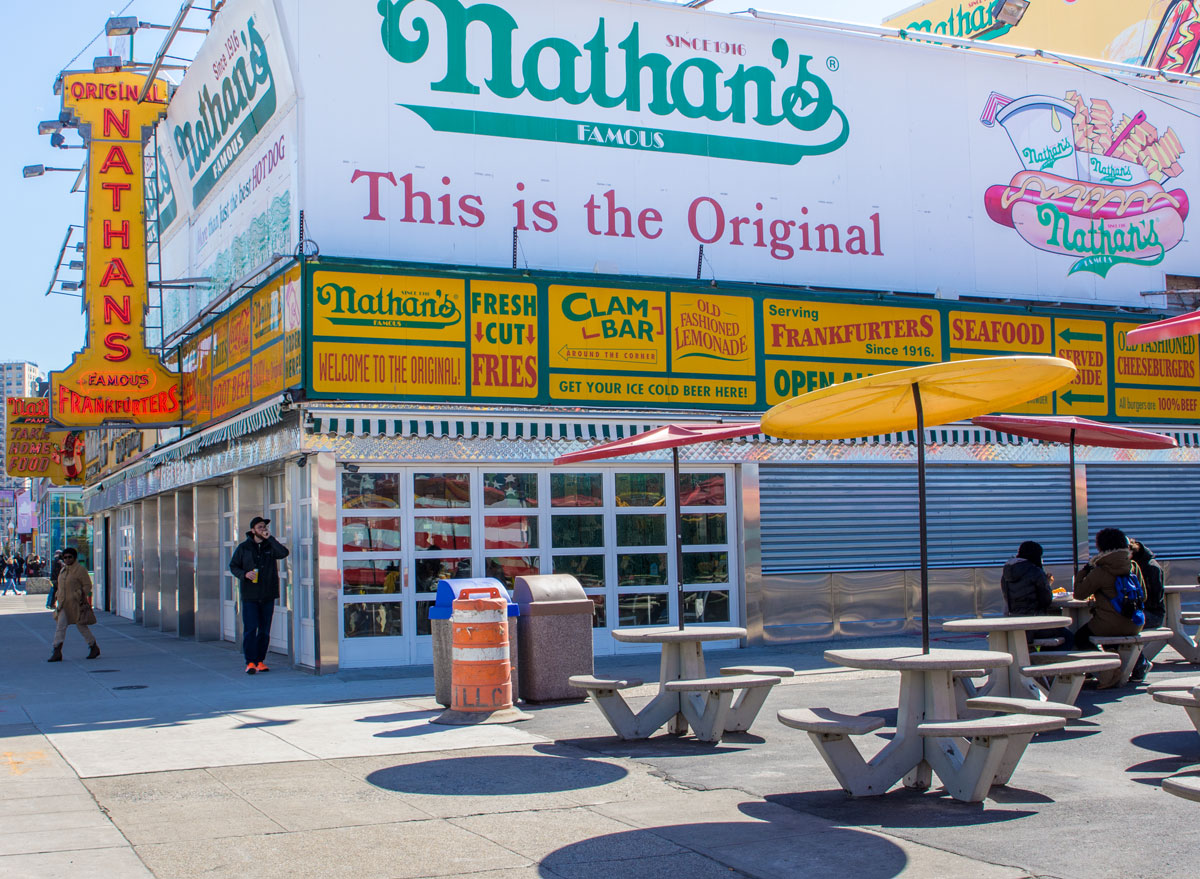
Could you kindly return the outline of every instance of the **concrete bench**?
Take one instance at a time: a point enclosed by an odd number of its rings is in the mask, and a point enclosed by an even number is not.
[[[1030,661],[1035,664],[1094,658],[1098,652],[1093,650],[1082,651],[1066,650],[1046,650],[1030,654]]]
[[[1015,714],[969,720],[930,721],[918,725],[917,730],[922,737],[944,739],[966,738],[970,742],[964,755],[957,746],[943,746],[929,754],[930,763],[950,795],[965,802],[982,802],[993,784],[1007,784],[1026,748],[1036,733],[1060,730],[1065,726],[1065,718]]]
[[[748,688],[734,699],[726,726],[726,732],[745,731],[751,726],[765,702],[770,689]],[[745,675],[762,675],[783,678],[795,677],[795,670],[789,667],[761,665],[741,665],[721,668],[719,674],[728,676]]]
[[[783,725],[807,732],[822,757],[843,789],[852,796],[870,796],[884,793],[891,782],[884,784],[874,780],[874,774],[848,737],[866,735],[884,726],[885,719],[877,716],[840,714],[827,707],[780,710],[776,717]]]
[[[620,694],[621,690],[642,686],[643,682],[637,678],[617,679],[598,678],[592,675],[578,675],[569,677],[568,681],[571,686],[585,690],[593,699],[619,737],[623,739],[633,739],[640,738],[638,720]]]
[[[1184,677],[1161,681],[1150,684],[1147,688],[1147,692],[1153,695],[1162,692],[1189,691],[1200,686],[1200,677]]]
[[[1011,697],[977,697],[968,700],[965,704],[968,709],[993,712],[1001,714],[1025,714],[1043,716],[1060,717],[1066,719],[1076,719],[1082,716],[1082,710],[1077,706],[1048,701]]]
[[[663,688],[666,692],[681,694],[681,709],[697,738],[704,741],[716,742],[727,732],[743,731],[751,725],[771,688],[780,683],[782,678],[772,675],[741,674],[689,680],[668,681]]]
[[[1064,638],[1060,637],[1055,637],[1051,638],[1038,638],[1031,641],[1031,646],[1039,648],[1051,648],[1060,646],[1064,644]]]
[[[1154,701],[1164,704],[1183,707],[1196,730],[1200,733],[1200,696],[1196,695],[1200,692],[1200,688],[1195,688],[1189,692],[1173,691],[1153,693]]]
[[[1048,701],[1073,706],[1082,688],[1083,682],[1088,674],[1095,674],[1099,675],[1116,673],[1121,668],[1121,661],[1119,657],[1096,652],[1082,655],[1087,657],[1033,665],[1024,667],[1020,671],[1023,676],[1039,679],[1044,679],[1050,682],[1047,692]]]
[[[1091,636],[1092,643],[1102,648],[1113,648],[1122,661],[1119,670],[1107,673],[1098,678],[1098,688],[1106,688],[1119,685],[1123,686],[1129,682],[1135,665],[1144,648],[1148,645],[1158,645],[1169,640],[1172,635],[1171,629],[1159,628],[1144,631],[1136,635],[1124,636]]]
[[[1162,784],[1162,789],[1167,792],[1176,796],[1193,801],[1200,802],[1200,777],[1192,776],[1174,776],[1163,779]]]
[[[1181,612],[1180,619],[1183,624],[1192,625],[1200,624],[1200,612]]]

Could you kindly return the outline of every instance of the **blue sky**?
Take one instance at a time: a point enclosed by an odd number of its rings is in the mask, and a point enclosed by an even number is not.
[[[83,223],[84,196],[70,193],[75,174],[49,173],[40,178],[22,179],[21,167],[31,164],[79,168],[83,150],[54,150],[36,131],[38,121],[57,118],[61,100],[51,93],[55,76],[79,54],[71,69],[89,69],[94,56],[108,54],[107,38],[98,36],[109,14],[137,15],[141,21],[169,25],[180,7],[179,0],[135,0],[126,7],[124,0],[102,5],[91,0],[57,0],[53,3],[8,3],[7,19],[13,72],[0,100],[8,135],[0,144],[0,234],[10,280],[0,306],[0,360],[31,360],[47,371],[64,368],[85,339],[84,320],[78,299],[55,295],[44,297],[67,226]],[[750,7],[877,24],[887,15],[911,5],[912,0],[715,0],[708,9],[733,13]],[[161,41],[163,31],[142,30],[134,44],[138,60],[150,60]],[[63,270],[62,278],[77,279],[79,274]],[[191,22],[200,21],[202,15],[192,12]],[[67,142],[79,142],[72,133]]]

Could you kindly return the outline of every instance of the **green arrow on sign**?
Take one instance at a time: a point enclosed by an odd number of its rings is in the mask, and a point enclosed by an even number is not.
[[[1104,403],[1104,395],[1090,395],[1078,394],[1069,390],[1067,392],[1060,394],[1060,399],[1069,405],[1073,405],[1077,402],[1082,403],[1090,402],[1091,403]]]
[[[1082,341],[1103,342],[1103,334],[1097,334],[1073,332],[1069,329],[1060,332],[1059,337],[1069,345],[1075,341]]]

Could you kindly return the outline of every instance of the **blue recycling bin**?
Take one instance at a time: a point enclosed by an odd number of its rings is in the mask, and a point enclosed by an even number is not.
[[[452,671],[452,638],[451,619],[453,603],[465,588],[496,588],[508,604],[508,626],[512,690],[514,703],[519,699],[517,623],[519,609],[508,590],[500,581],[492,578],[439,579],[435,600],[429,610],[433,643],[433,665],[436,701],[444,707],[449,707],[451,703]]]

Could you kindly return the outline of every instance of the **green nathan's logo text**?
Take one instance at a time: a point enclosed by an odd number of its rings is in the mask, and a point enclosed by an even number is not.
[[[389,55],[403,65],[420,61],[431,48],[431,34],[446,32],[445,67],[440,78],[429,85],[436,92],[478,96],[483,86],[495,97],[508,101],[525,95],[542,102],[649,113],[653,115],[774,128],[784,125],[790,140],[733,137],[659,128],[632,128],[585,118],[569,119],[459,109],[445,106],[402,104],[437,131],[684,154],[791,165],[808,156],[834,152],[847,142],[850,126],[826,82],[809,69],[811,55],[792,55],[786,39],[775,39],[770,52],[779,69],[741,64],[729,74],[712,58],[690,58],[680,63],[660,53],[642,53],[639,22],[614,47],[610,46],[604,17],[599,19],[594,35],[580,46],[558,36],[538,40],[521,54],[513,39],[521,26],[507,10],[485,2],[466,7],[460,0],[425,0],[421,8],[435,7],[443,21],[434,28],[420,15],[405,23],[402,15],[414,0],[379,0],[382,42]],[[469,76],[467,34],[471,25],[483,25],[489,38],[491,70],[479,84]],[[621,53],[624,82],[611,83],[607,55]]]
[[[462,319],[462,313],[457,304],[441,289],[429,292],[384,290],[380,288],[376,293],[358,292],[354,287],[325,282],[316,289],[317,303],[330,307],[329,322],[335,325],[350,326],[439,329],[454,325]]]

